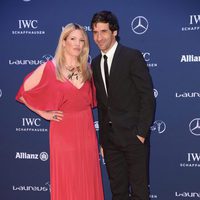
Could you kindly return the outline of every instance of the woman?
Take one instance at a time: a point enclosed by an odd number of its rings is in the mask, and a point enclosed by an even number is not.
[[[87,64],[89,49],[89,44],[87,34],[80,25],[71,23],[66,26],[61,33],[54,59],[41,65],[33,72],[26,77],[16,97],[17,100],[23,103],[29,108],[45,119],[50,121],[50,170],[51,192],[51,200],[103,200],[103,193],[98,154],[98,149],[92,114],[92,106],[95,106],[91,76],[91,72]]]

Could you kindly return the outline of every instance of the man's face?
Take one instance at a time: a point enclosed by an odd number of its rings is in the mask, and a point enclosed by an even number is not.
[[[95,42],[101,51],[105,52],[105,53],[112,47],[116,40],[115,37],[117,35],[117,31],[113,31],[113,33],[109,28],[109,24],[107,23],[103,23],[99,22],[99,23],[94,24],[93,29],[93,38]]]

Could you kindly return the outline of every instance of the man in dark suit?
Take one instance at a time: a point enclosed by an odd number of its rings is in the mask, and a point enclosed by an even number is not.
[[[149,131],[154,115],[154,99],[152,83],[150,75],[142,54],[137,50],[126,47],[118,43],[118,39],[119,25],[116,17],[111,11],[102,11],[95,14],[91,21],[91,25],[94,40],[102,53],[92,60],[92,66],[98,106],[99,130],[100,143],[102,147],[107,170],[110,182],[113,200],[127,200],[131,199],[138,200],[149,200],[148,181],[148,141]]]

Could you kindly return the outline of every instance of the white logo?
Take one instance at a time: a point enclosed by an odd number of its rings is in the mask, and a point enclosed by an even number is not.
[[[157,67],[157,63],[150,63],[150,56],[151,56],[149,52],[143,52],[142,54],[144,59],[147,63],[147,66],[150,67]]]
[[[180,62],[191,63],[200,62],[200,56],[196,55],[192,55],[188,54],[189,55],[182,55],[181,58]]]
[[[99,131],[99,122],[97,121],[95,121],[94,124],[96,131]]]
[[[49,191],[51,191],[51,186],[49,181],[44,184],[49,188]]]
[[[43,161],[47,161],[48,159],[48,154],[45,152],[41,152],[40,155],[40,159]]]
[[[184,92],[180,93],[176,92],[175,95],[176,98],[193,98],[200,97],[200,92]]]
[[[196,24],[200,23],[200,15],[190,15],[190,22],[191,26],[194,22]]]
[[[12,30],[12,34],[15,35],[41,35],[45,34],[45,31],[43,30],[38,30],[38,25],[39,23],[37,19],[22,19],[18,20],[18,30]]]
[[[20,127],[16,128],[16,132],[21,132],[25,133],[32,132],[41,132],[48,133],[48,129],[44,127],[41,127],[41,125],[42,119],[40,118],[22,118],[22,127]]]
[[[40,155],[38,154],[29,153],[25,152],[16,152],[15,159],[21,159],[32,160],[36,160],[40,159],[42,161],[47,161],[48,159],[48,154],[45,152],[41,152]]]
[[[200,159],[200,153],[188,153],[188,162],[194,161],[198,161],[199,163]]]
[[[166,130],[166,126],[165,122],[164,122],[161,120],[156,120],[153,124],[153,126],[151,126],[151,131],[152,131],[156,132],[160,134],[164,132]]]
[[[192,120],[189,125],[189,129],[192,134],[196,136],[200,136],[200,118],[196,118]]]
[[[188,168],[189,166],[189,168],[200,167],[200,153],[187,153],[187,160],[186,162],[182,162],[180,163],[180,167],[184,168]]]
[[[146,62],[150,61],[150,53],[148,52],[144,52],[146,53],[142,53],[144,58]]]
[[[0,88],[0,99],[2,96],[2,90]]]
[[[158,197],[158,195],[156,194],[151,194],[148,196],[152,199],[157,199]]]
[[[41,125],[40,121],[41,123],[41,119],[39,118],[22,118],[22,126],[34,126],[38,127]]]
[[[93,31],[92,30],[90,26],[83,26],[84,30],[89,32]]]
[[[22,0],[25,2],[30,2],[32,0]]]
[[[196,198],[194,197],[200,198],[200,192],[180,192],[182,193],[178,192],[175,192],[175,196],[178,197],[191,198]]]
[[[189,26],[183,27],[182,26],[182,31],[196,31],[200,30],[200,26],[198,26],[200,23],[200,15],[190,15],[189,18]]]
[[[40,186],[26,185],[22,185],[14,186],[13,184],[12,189],[13,191],[26,192],[45,192],[50,191],[50,185],[49,181],[45,183],[45,186]]]
[[[140,34],[138,35],[145,33],[148,29],[149,24],[147,19],[143,16],[138,16],[136,17],[132,20],[131,25],[132,31],[136,34]]]
[[[153,89],[154,93],[154,97],[157,98],[158,96],[158,91],[155,89]]]
[[[24,29],[28,28],[37,29],[38,27],[38,20],[18,20],[19,25],[19,29]]]
[[[47,55],[43,55],[42,58],[45,60],[42,62],[48,61],[53,59],[53,56],[49,54],[45,54]]]
[[[53,58],[53,56],[49,54],[45,54],[47,55],[43,55],[42,58],[43,59],[26,59],[22,60],[18,59],[13,60],[9,60],[9,65],[18,65],[16,66],[25,65],[40,65],[47,61],[52,60]]]

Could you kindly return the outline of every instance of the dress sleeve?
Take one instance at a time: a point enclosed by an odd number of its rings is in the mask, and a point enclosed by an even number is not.
[[[54,83],[57,83],[52,81],[55,80],[55,73],[52,69],[52,63],[49,61],[48,61],[45,66],[41,79],[37,85],[31,89],[26,91],[24,89],[24,84],[27,79],[31,76],[33,72],[32,72],[25,77],[23,83],[20,88],[16,96],[16,100],[22,103],[23,103],[20,98],[23,97],[24,99],[27,103],[29,105],[35,109],[42,110],[57,110],[59,101],[58,95],[56,95],[56,89]]]

